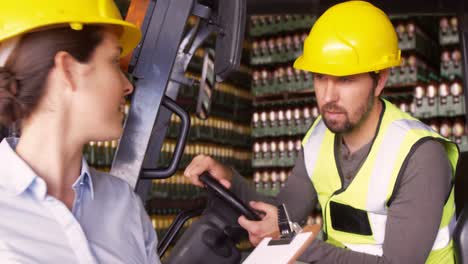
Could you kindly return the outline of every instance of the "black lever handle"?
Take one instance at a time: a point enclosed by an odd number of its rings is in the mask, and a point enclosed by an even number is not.
[[[214,193],[215,195],[228,204],[239,213],[243,215],[248,219],[258,221],[262,219],[250,208],[246,205],[229,190],[222,185],[207,172],[204,172],[199,178],[201,182],[203,182],[208,190]]]
[[[183,154],[187,139],[190,127],[190,118],[187,112],[183,109],[174,101],[170,98],[165,95],[162,101],[162,105],[176,114],[180,117],[181,121],[181,131],[179,139],[176,145],[173,158],[169,166],[165,168],[159,169],[142,169],[140,177],[142,179],[158,179],[167,178],[174,174],[177,170],[178,165]]]
[[[194,209],[180,212],[176,217],[163,237],[159,242],[157,252],[158,250],[158,254],[161,258],[165,253],[170,244],[174,241],[177,235],[182,228],[185,223],[190,219],[201,215],[204,209],[205,208],[198,208]]]

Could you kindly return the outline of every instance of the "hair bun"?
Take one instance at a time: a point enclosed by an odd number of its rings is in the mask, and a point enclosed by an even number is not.
[[[16,96],[18,93],[18,82],[15,77],[13,73],[4,67],[0,67],[0,123],[8,126],[13,122],[21,118],[21,104],[17,101]]]

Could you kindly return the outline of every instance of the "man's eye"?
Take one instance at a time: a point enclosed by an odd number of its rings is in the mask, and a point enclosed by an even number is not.
[[[340,80],[340,82],[349,83],[347,82],[352,82],[354,79],[350,77],[342,77],[338,80]]]
[[[324,79],[324,75],[316,74],[314,76],[315,79],[320,80]]]

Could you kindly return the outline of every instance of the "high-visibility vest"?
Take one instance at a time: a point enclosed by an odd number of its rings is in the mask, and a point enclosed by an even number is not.
[[[346,247],[354,251],[363,252],[374,255],[382,256],[388,207],[394,192],[396,182],[408,158],[417,146],[428,139],[436,139],[443,143],[449,160],[452,166],[452,177],[454,177],[459,154],[457,145],[441,136],[426,125],[400,110],[396,106],[383,99],[383,114],[370,150],[366,159],[350,184],[346,189],[342,189],[342,182],[337,166],[337,157],[335,151],[335,134],[328,130],[320,116],[315,122],[303,140],[304,158],[307,172],[317,192],[319,202],[322,208],[323,223],[323,230],[327,238],[326,242],[342,247]],[[443,208],[443,213],[438,233],[426,263],[454,263],[452,232],[455,222],[454,186]]]

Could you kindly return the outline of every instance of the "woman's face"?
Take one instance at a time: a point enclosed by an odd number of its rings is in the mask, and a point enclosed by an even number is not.
[[[85,140],[107,140],[119,138],[122,132],[122,123],[124,118],[123,109],[125,102],[125,96],[133,92],[133,88],[131,84],[123,73],[120,68],[120,60],[121,48],[118,41],[117,34],[108,31],[104,31],[103,41],[96,49],[89,62],[81,65],[76,82],[77,86],[77,93],[74,102],[76,108],[78,127],[84,131],[78,131],[86,136]]]

